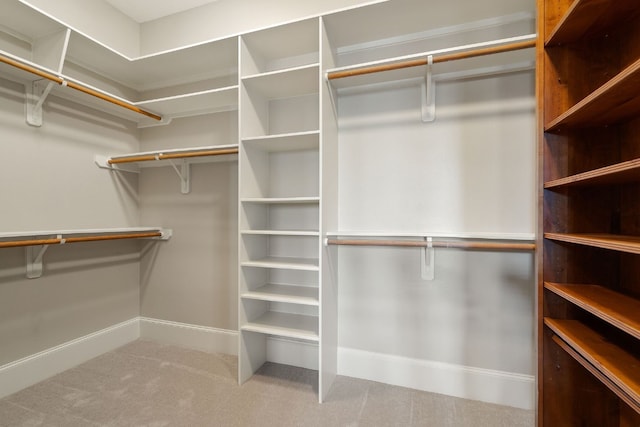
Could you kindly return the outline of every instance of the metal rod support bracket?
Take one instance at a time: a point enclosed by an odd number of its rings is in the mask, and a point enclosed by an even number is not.
[[[421,84],[422,105],[421,111],[422,117],[422,121],[426,123],[435,121],[435,81],[433,78],[432,65],[433,67],[433,55],[428,55],[427,60],[425,82]]]
[[[434,280],[435,262],[435,250],[433,246],[432,239],[431,237],[426,237],[427,246],[421,248],[421,276],[423,280],[427,280],[431,281]]]
[[[38,127],[42,126],[43,120],[43,115],[42,108],[44,103],[55,83],[47,80],[35,80],[26,86],[26,102],[26,121],[29,125]]]
[[[43,270],[43,256],[50,245],[40,245],[38,246],[29,246],[25,247],[26,261],[26,277],[30,279],[38,278],[42,276]]]
[[[181,163],[181,168],[179,169],[172,160],[168,160],[179,177],[181,181],[181,194],[190,194],[190,166],[189,162],[184,158]]]

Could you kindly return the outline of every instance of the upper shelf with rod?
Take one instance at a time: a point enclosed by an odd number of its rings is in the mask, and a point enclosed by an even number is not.
[[[37,278],[41,276],[43,271],[43,257],[47,249],[51,245],[105,241],[138,239],[169,240],[172,234],[172,230],[156,227],[132,227],[127,228],[89,229],[35,231],[23,232],[6,232],[0,233],[0,248],[11,248],[26,247],[26,278]]]

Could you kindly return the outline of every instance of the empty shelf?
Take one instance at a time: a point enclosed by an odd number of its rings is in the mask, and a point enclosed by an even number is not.
[[[319,131],[308,131],[306,132],[299,132],[284,134],[245,138],[243,139],[245,146],[263,150],[267,152],[291,151],[319,149]]]
[[[571,243],[594,247],[631,253],[640,254],[640,237],[609,234],[576,234],[554,233],[545,233],[544,237],[551,240],[561,241]]]
[[[314,316],[308,316],[295,314],[275,312],[267,312],[257,319],[253,320],[241,327],[242,331],[248,331],[291,338],[301,339],[319,342],[319,335],[318,318]]]
[[[269,204],[318,204],[320,200],[319,197],[291,197],[269,198],[243,198],[241,201],[244,203]]]
[[[317,287],[290,285],[267,284],[252,291],[245,292],[241,296],[242,298],[262,300],[265,301],[278,302],[318,306],[319,304],[319,292]]]
[[[268,99],[282,98],[286,98],[319,93],[319,64],[312,64],[293,68],[249,76],[242,79],[245,86],[248,90],[256,92]]]
[[[611,290],[605,287],[594,285],[564,284],[545,282],[545,288],[620,329],[640,339],[640,312],[637,310],[640,305],[640,301],[636,299]]]
[[[601,168],[570,176],[546,182],[544,185],[545,188],[554,188],[566,186],[589,185],[601,185],[640,181],[640,159],[633,160],[624,162]]]
[[[306,236],[319,237],[320,234],[319,231],[309,230],[242,230],[240,234],[253,235],[258,235],[281,236]]]
[[[241,266],[270,268],[313,271],[319,271],[319,259],[284,257],[267,257],[257,260],[245,261],[241,263]]]

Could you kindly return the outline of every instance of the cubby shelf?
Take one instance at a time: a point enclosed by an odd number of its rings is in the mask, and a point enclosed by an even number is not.
[[[609,234],[580,234],[558,233],[544,233],[544,238],[552,240],[559,241],[581,245],[595,247],[629,253],[640,254],[640,237]]]
[[[317,342],[319,341],[319,336],[318,317],[312,316],[268,311],[258,318],[250,321],[241,327],[241,330],[290,338],[301,339]]]
[[[636,88],[640,86],[640,58],[632,64],[582,100],[550,122],[545,127],[545,131],[554,132],[565,128],[582,127],[589,127],[613,124],[627,119],[640,113],[640,99],[637,95]]]
[[[270,284],[266,284],[254,290],[245,292],[241,294],[241,298],[275,302],[290,303],[295,304],[315,306],[319,306],[319,291],[317,287],[305,286]]]
[[[319,237],[319,231],[309,230],[279,230],[263,229],[259,230],[241,230],[240,233],[244,235],[258,235],[281,236],[312,236]]]
[[[267,204],[319,204],[320,200],[319,197],[312,196],[310,197],[287,197],[265,198],[242,198],[240,202],[244,203]]]
[[[636,159],[624,162],[562,178],[546,182],[543,187],[550,189],[554,188],[583,185],[601,185],[630,182],[635,182],[640,181],[640,159]]]
[[[636,408],[640,407],[640,360],[632,354],[612,343],[604,337],[578,321],[572,320],[564,320],[545,318],[544,322],[568,347],[573,358],[580,357],[589,365],[585,367],[593,367],[595,374],[600,373],[606,385],[610,387],[619,397],[631,404]]]
[[[257,267],[279,269],[304,270],[305,271],[319,271],[319,263],[318,259],[306,258],[284,257],[267,257],[254,260],[243,261],[239,264],[244,267]]]
[[[251,91],[255,91],[265,98],[270,99],[288,98],[311,94],[318,93],[319,89],[319,64],[312,64],[303,66],[244,77],[242,81],[246,88]]]
[[[640,305],[640,301],[636,299],[611,290],[605,287],[596,285],[576,284],[565,284],[545,282],[544,288],[556,294],[583,309],[635,337],[640,339],[640,315],[638,308]]]
[[[243,138],[243,142],[246,147],[258,149],[268,152],[311,150],[319,148],[319,138],[320,132],[316,130],[315,131],[299,132],[284,134]]]
[[[545,40],[545,45],[550,46],[570,43],[580,40],[584,40],[607,31],[614,26],[622,19],[626,19],[631,15],[637,13],[637,0],[618,0],[614,1],[590,0],[575,0],[571,5],[563,17]]]

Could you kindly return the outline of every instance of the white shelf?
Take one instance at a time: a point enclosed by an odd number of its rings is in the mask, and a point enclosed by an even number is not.
[[[234,110],[238,108],[238,85],[173,96],[137,102],[134,104],[142,108],[148,108],[162,115],[166,119],[175,118],[217,112]]]
[[[242,80],[246,88],[253,93],[256,92],[265,98],[270,99],[290,98],[304,95],[315,94],[319,93],[319,64],[314,64],[245,77]]]
[[[319,291],[317,287],[290,285],[267,284],[252,291],[245,292],[241,294],[241,298],[275,302],[288,303],[315,306],[319,306]]]
[[[292,197],[270,198],[242,198],[241,201],[243,203],[266,204],[319,204],[321,198],[313,196],[314,197]]]
[[[250,235],[258,235],[281,236],[306,236],[319,237],[320,234],[319,231],[307,230],[241,230],[241,234]]]
[[[251,148],[260,149],[267,152],[274,152],[318,149],[320,132],[317,130],[313,131],[298,132],[276,135],[263,136],[243,138],[244,145]]]
[[[315,341],[319,341],[319,335],[318,318],[313,316],[309,316],[285,313],[273,312],[267,312],[257,319],[253,320],[242,326],[241,330],[285,337]]]
[[[317,259],[287,257],[267,257],[260,259],[241,262],[241,266],[248,267],[255,267],[279,269],[301,270],[308,271],[319,271],[319,260]]]

